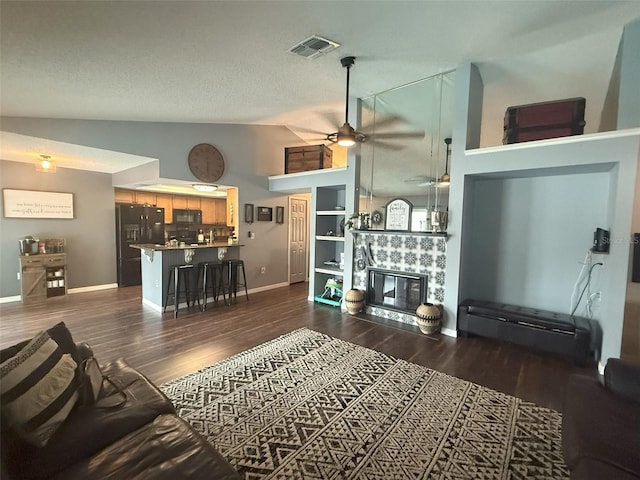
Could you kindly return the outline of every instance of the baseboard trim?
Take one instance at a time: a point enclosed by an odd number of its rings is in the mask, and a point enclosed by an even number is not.
[[[262,287],[253,288],[248,290],[248,294],[256,293],[270,290],[283,287],[286,287],[290,285],[289,282],[282,282],[280,283],[267,285]],[[242,292],[241,289],[238,293],[239,296]]]
[[[71,289],[68,289],[67,293],[70,294],[83,293],[87,292],[103,290],[108,289],[115,288],[119,287],[117,283],[112,283],[110,284],[96,285],[84,287],[79,287]]]
[[[21,295],[17,295],[17,296],[4,297],[0,298],[0,305],[1,303],[5,303],[16,302],[21,301]]]
[[[457,338],[457,330],[453,329],[445,328],[441,328],[441,332],[443,335],[455,338]]]

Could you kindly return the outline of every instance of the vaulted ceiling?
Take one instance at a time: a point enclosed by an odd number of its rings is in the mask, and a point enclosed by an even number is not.
[[[505,107],[523,97],[535,101],[581,95],[595,108],[587,128],[597,129],[597,109],[603,105],[623,26],[640,17],[640,1],[260,1],[1,1],[0,6],[1,27],[0,114],[7,116],[89,119],[286,125],[304,137],[304,130],[334,131],[344,115],[344,72],[338,59],[349,54],[358,57],[351,75],[351,97],[361,98],[454,68],[467,60],[479,65],[485,84],[485,114],[501,119]],[[341,44],[339,48],[312,61],[288,52],[290,47],[315,33]],[[493,144],[498,133],[486,130],[484,143]]]

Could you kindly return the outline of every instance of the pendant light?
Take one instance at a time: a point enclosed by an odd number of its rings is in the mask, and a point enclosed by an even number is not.
[[[449,147],[451,143],[452,139],[448,137],[443,140],[446,145],[446,156],[445,171],[443,175],[439,178],[438,182],[438,186],[446,186],[450,185],[450,176],[448,172],[449,158],[449,154],[450,152]]]

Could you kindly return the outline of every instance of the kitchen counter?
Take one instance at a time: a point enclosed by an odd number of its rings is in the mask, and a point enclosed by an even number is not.
[[[142,256],[141,264],[142,278],[142,303],[158,311],[163,311],[163,307],[167,297],[167,288],[170,275],[170,266],[178,264],[192,264],[196,266],[201,262],[239,258],[239,247],[244,246],[237,243],[230,245],[226,241],[209,244],[187,244],[183,246],[168,246],[160,244],[133,244],[129,246],[141,250]],[[173,310],[172,301],[167,310]],[[194,285],[199,284],[195,280]]]
[[[244,246],[237,243],[229,244],[225,241],[226,242],[218,242],[203,244],[187,244],[183,246],[168,246],[160,244],[133,244],[129,247],[136,248],[142,250],[164,251],[169,250],[199,249],[214,248],[222,248]]]

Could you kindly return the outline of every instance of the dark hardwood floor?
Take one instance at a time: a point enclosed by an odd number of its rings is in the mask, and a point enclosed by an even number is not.
[[[288,287],[252,294],[248,302],[242,295],[233,306],[210,306],[204,314],[195,309],[181,311],[176,320],[171,312],[164,315],[142,305],[140,286],[74,294],[50,299],[45,304],[25,306],[19,303],[0,304],[0,348],[10,346],[60,321],[65,321],[76,341],[89,342],[101,363],[121,356],[158,384],[186,374],[298,328],[305,327],[446,373],[560,411],[566,383],[569,375],[575,372],[597,377],[597,367],[578,368],[561,358],[505,343],[481,338],[453,338],[440,335],[430,336],[409,332],[342,314],[338,308],[307,302],[307,283],[300,283]]]

